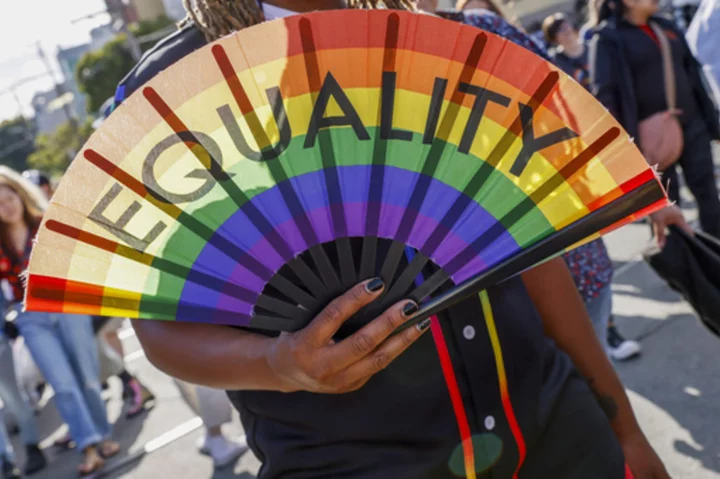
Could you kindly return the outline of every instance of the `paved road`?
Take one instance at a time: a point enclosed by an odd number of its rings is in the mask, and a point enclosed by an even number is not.
[[[627,389],[641,424],[675,479],[720,479],[720,380],[719,367],[720,341],[702,328],[685,303],[652,273],[641,259],[641,251],[649,240],[648,228],[643,225],[631,225],[608,237],[609,250],[617,265],[614,286],[614,313],[624,335],[639,340],[644,348],[642,358],[616,366]],[[132,370],[153,387],[158,397],[158,405],[142,417],[129,421],[120,417],[119,384],[112,383],[108,404],[112,419],[116,421],[116,433],[123,446],[123,455],[108,464],[108,471],[101,477],[118,478],[227,479],[231,478],[252,479],[260,464],[249,452],[233,467],[223,471],[214,471],[210,459],[195,453],[195,443],[201,435],[201,424],[182,400],[172,380],[152,367],[143,356],[136,339],[129,329],[123,338]],[[35,478],[40,479],[75,478],[76,453],[52,451],[52,441],[64,433],[64,429],[50,401],[39,416],[45,439],[44,444],[53,466]],[[237,419],[227,430],[229,434],[242,435]]]

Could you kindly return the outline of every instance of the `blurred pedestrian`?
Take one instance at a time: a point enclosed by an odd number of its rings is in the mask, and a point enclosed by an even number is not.
[[[46,201],[39,189],[14,171],[5,167],[0,167],[0,279],[7,279],[13,289],[14,308],[18,315],[15,322],[40,370],[54,391],[54,401],[61,416],[68,425],[72,436],[84,456],[78,471],[83,475],[94,473],[102,467],[106,458],[118,454],[120,446],[109,439],[111,430],[100,388],[97,349],[89,316],[76,316],[48,313],[22,312],[23,286],[21,274],[27,267],[33,240],[46,205]]]
[[[599,26],[595,30],[590,46],[591,91],[609,110],[632,137],[636,138],[646,157],[668,158],[667,151],[682,150],[677,162],[682,167],[686,183],[697,200],[701,225],[704,231],[716,237],[720,237],[720,203],[715,178],[711,141],[720,137],[717,112],[703,85],[698,64],[692,54],[682,33],[673,22],[655,14],[658,10],[658,0],[603,0],[598,11]],[[670,200],[680,203],[680,188],[675,164],[661,165],[663,172],[663,183],[667,186]],[[676,109],[672,110],[668,98],[673,92],[665,87],[668,78],[674,78]],[[665,225],[656,222],[654,230],[661,235]],[[663,49],[669,53],[667,63],[664,59]]]
[[[573,25],[563,13],[556,13],[545,18],[542,24],[542,28],[545,39],[549,47],[548,52],[553,62],[565,72],[587,89],[590,85],[588,66],[588,53],[585,43]]]
[[[677,24],[681,29],[686,30],[688,29],[697,12],[700,5],[700,0],[672,0],[672,9],[675,20]]]
[[[121,370],[115,375],[121,380],[123,388],[122,393],[123,400],[128,401],[129,407],[126,413],[126,418],[130,419],[139,415],[144,411],[147,404],[156,399],[150,390],[136,378],[127,371],[124,361],[124,349],[118,334],[126,318],[93,317],[93,326],[99,341],[102,345],[103,350],[107,345],[110,349],[103,352],[100,356],[114,356],[108,359],[116,364],[116,368]]]
[[[146,404],[155,399],[149,389],[127,371],[124,362],[124,350],[118,335],[119,330],[125,319],[118,318],[92,317],[93,329],[100,344],[98,350],[101,372],[112,370],[112,375],[116,375],[121,381],[123,388],[122,394],[123,400],[129,401],[129,408],[126,413],[126,418],[133,418],[143,412]],[[49,177],[42,171],[35,169],[23,171],[23,177],[40,188],[47,200],[50,200],[54,192]],[[70,434],[56,442],[57,446],[65,447],[71,442]],[[105,374],[99,375],[104,382],[108,378]]]
[[[46,467],[46,459],[39,446],[40,439],[34,413],[29,403],[25,401],[18,387],[13,356],[12,347],[9,340],[17,336],[14,326],[5,324],[5,310],[3,306],[0,321],[3,326],[0,330],[0,397],[4,405],[4,412],[10,413],[16,419],[19,429],[21,439],[25,447],[26,462],[24,472],[28,475],[33,474]],[[16,461],[14,451],[9,439],[4,420],[0,419],[0,470],[4,479],[19,477],[19,470],[16,465]],[[1,296],[0,300],[3,304],[6,300]]]
[[[720,105],[720,0],[703,0],[688,30],[686,37],[692,52],[702,65],[717,105]]]
[[[418,10],[420,10],[429,13],[433,13],[437,10],[438,6],[438,0],[418,0],[416,3]]]
[[[641,348],[638,342],[623,337],[612,320],[612,289],[613,265],[602,238],[577,247],[563,256],[566,261],[589,315],[599,339],[613,359],[622,361],[635,357],[641,353]],[[549,54],[555,64],[586,88],[591,87],[588,68],[588,50],[579,33],[563,13],[548,16],[543,22],[543,31],[547,42],[551,47]]]
[[[225,391],[191,384],[176,379],[176,384],[186,402],[194,412],[200,416],[203,421],[205,431],[197,446],[200,453],[211,457],[215,468],[223,468],[232,464],[243,454],[248,450],[247,442],[244,436],[238,440],[229,439],[222,433],[222,425],[232,422],[232,405]]]
[[[48,175],[41,171],[36,169],[32,169],[23,171],[22,176],[29,181],[35,185],[41,190],[48,202],[51,198],[53,193],[52,183]]]

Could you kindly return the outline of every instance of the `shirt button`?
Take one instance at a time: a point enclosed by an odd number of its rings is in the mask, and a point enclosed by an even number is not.
[[[476,332],[474,327],[469,325],[465,326],[463,330],[463,334],[464,338],[468,340],[472,340],[475,336]]]
[[[494,429],[495,425],[495,418],[492,416],[487,416],[484,421],[484,424],[487,430],[491,430]]]

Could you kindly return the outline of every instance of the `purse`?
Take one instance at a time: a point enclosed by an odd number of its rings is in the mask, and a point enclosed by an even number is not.
[[[639,123],[639,145],[649,164],[657,167],[659,171],[664,171],[675,163],[679,158],[682,152],[684,144],[683,133],[680,123],[676,116],[677,105],[676,88],[671,46],[666,34],[659,25],[650,22],[650,27],[657,37],[662,57],[667,110],[653,115]]]

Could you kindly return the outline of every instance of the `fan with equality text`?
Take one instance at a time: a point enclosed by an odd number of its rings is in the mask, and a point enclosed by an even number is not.
[[[307,324],[328,301],[362,280],[381,275],[387,285],[383,297],[361,314],[371,316],[402,298],[412,298],[421,304],[416,321],[585,241],[667,205],[655,173],[618,123],[585,89],[549,63],[513,43],[477,29],[427,15],[382,11],[333,11],[294,16],[249,28],[198,50],[156,77],[122,104],[90,139],[66,173],[41,226],[30,264],[26,306],[31,310],[227,324],[266,330],[297,330]]]

